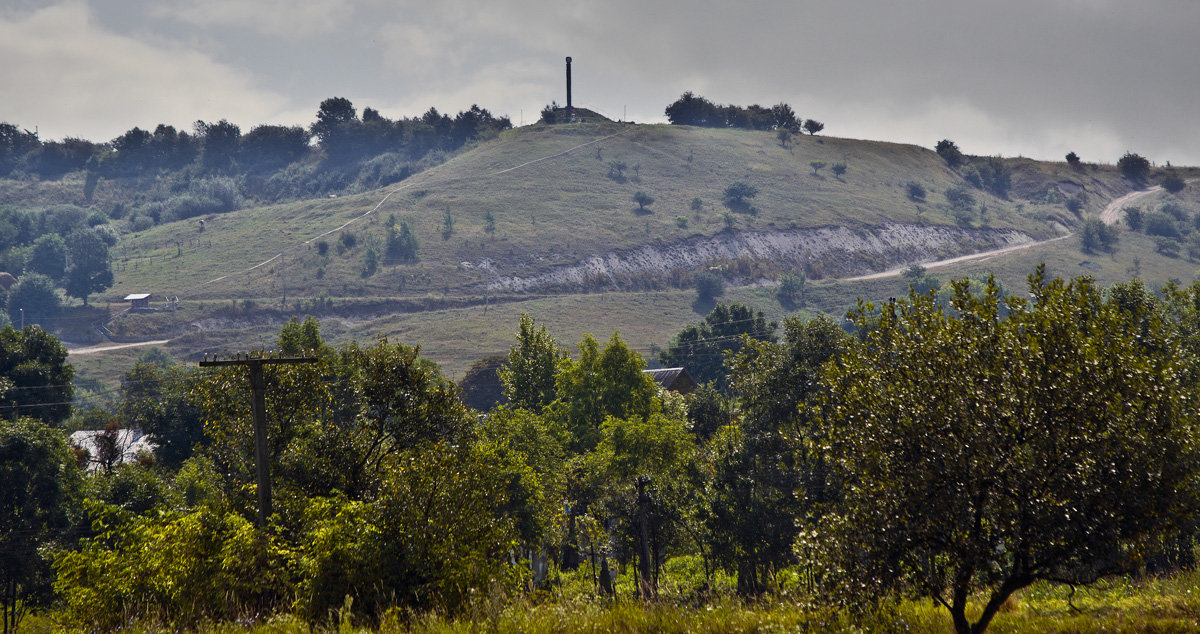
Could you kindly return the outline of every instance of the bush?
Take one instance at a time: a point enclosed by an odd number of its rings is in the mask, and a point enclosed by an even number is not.
[[[687,217],[682,215],[678,215],[680,216],[676,216],[675,221],[676,225],[680,228],[685,229],[688,227],[688,222],[689,222]]]
[[[389,226],[387,236],[387,254],[389,258],[405,262],[412,262],[416,260],[419,246],[417,239],[405,221],[401,221],[398,229],[394,226]]]
[[[1164,189],[1173,194],[1180,192],[1186,185],[1184,179],[1172,170],[1169,170],[1163,177],[1160,182]]]
[[[779,286],[777,292],[777,296],[782,304],[791,305],[803,305],[807,279],[803,271],[796,274],[786,274],[781,277]]]
[[[1174,219],[1170,216],[1160,211],[1155,211],[1145,215],[1144,221],[1145,233],[1149,235],[1170,238],[1179,238],[1181,235]]]
[[[711,271],[704,271],[694,275],[694,283],[699,299],[706,301],[711,300],[723,294],[724,288],[724,280],[719,273]]]
[[[906,192],[909,199],[915,202],[924,202],[926,198],[926,190],[923,185],[915,181],[909,181],[906,185]]]
[[[1155,246],[1158,253],[1167,257],[1174,258],[1179,257],[1180,251],[1180,246],[1178,242],[1169,238],[1159,236],[1155,238]]]
[[[1118,239],[1118,232],[1116,228],[1108,225],[1098,218],[1093,217],[1087,219],[1082,226],[1080,233],[1082,250],[1086,253],[1093,253],[1101,251],[1110,252],[1115,252]]]
[[[1123,175],[1130,180],[1139,183],[1145,180],[1149,174],[1150,164],[1149,160],[1135,153],[1127,152],[1117,161],[1117,166]]]
[[[954,209],[963,210],[969,210],[975,206],[975,199],[964,186],[954,186],[945,190],[944,194],[947,201]]]
[[[1070,167],[1078,169],[1081,165],[1081,161],[1079,156],[1073,151],[1070,151],[1065,157],[1066,161]]]
[[[1177,221],[1181,222],[1188,218],[1189,215],[1187,211],[1181,204],[1172,201],[1168,201],[1159,205],[1158,211],[1169,215]]]
[[[1141,208],[1135,207],[1124,207],[1123,211],[1126,222],[1131,231],[1141,231],[1144,225],[1144,216]]]
[[[46,276],[36,273],[26,273],[8,292],[8,312],[13,324],[21,324],[21,310],[24,310],[24,324],[29,325],[56,318],[61,309],[61,300],[53,282]]]
[[[724,205],[730,209],[740,211],[748,210],[750,207],[748,200],[756,197],[758,193],[758,189],[752,185],[742,181],[731,183],[723,192],[722,198]]]
[[[318,254],[323,257],[327,255],[328,253],[329,246],[328,242],[324,240],[319,240],[316,244]]]
[[[1084,208],[1086,201],[1086,195],[1082,192],[1078,192],[1067,199],[1065,204],[1068,210],[1076,215],[1080,215]]]
[[[935,151],[940,155],[950,168],[954,169],[965,163],[965,157],[954,142],[948,139],[944,139],[936,144]]]

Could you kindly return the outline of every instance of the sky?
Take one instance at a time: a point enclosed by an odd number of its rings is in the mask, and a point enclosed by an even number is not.
[[[1060,160],[1071,150],[1087,161],[1112,163],[1129,150],[1160,164],[1200,165],[1200,130],[1192,116],[1200,97],[1200,3],[1189,0],[789,0],[608,0],[601,2],[558,0],[89,0],[0,0],[0,120],[38,131],[44,140],[78,137],[105,142],[136,126],[151,129],[163,122],[189,131],[195,121],[227,119],[248,130],[258,124],[311,124],[322,99],[339,96],[393,118],[419,115],[432,106],[452,114],[475,103],[518,124],[534,122],[547,102],[565,102],[564,57],[573,56],[574,102],[616,119],[663,123],[665,106],[689,90],[721,104],[790,104],[800,116],[825,122],[825,135],[909,143],[930,147],[943,138],[953,139],[966,153]]]

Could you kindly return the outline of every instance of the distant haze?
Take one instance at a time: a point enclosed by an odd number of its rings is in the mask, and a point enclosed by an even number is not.
[[[40,131],[43,140],[75,136],[104,142],[131,128],[167,123],[189,130],[193,121],[228,119],[248,129],[258,123],[310,124],[321,99],[341,95],[390,117],[417,115],[431,106],[452,113],[476,103],[517,123],[535,121],[542,105],[565,100],[563,61],[573,56],[574,102],[610,116],[642,122],[664,121],[664,107],[688,89],[719,103],[790,103],[799,115],[824,121],[829,135],[914,143],[929,147],[942,138],[954,139],[965,152],[1057,160],[1073,149],[1086,161],[1113,162],[1126,150],[1138,152],[1157,162],[1200,165],[1200,128],[1192,120],[1199,99],[1200,3],[1177,0],[1012,0],[982,3],[958,0],[677,2],[614,0],[604,2],[325,0],[6,0],[0,12],[0,120]]]

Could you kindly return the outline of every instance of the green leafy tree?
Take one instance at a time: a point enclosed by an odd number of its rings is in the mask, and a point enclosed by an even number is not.
[[[7,305],[9,316],[12,323],[19,324],[23,321],[26,325],[39,323],[43,320],[50,321],[57,317],[61,311],[62,301],[52,279],[37,273],[30,273],[23,276],[9,291]]]
[[[0,490],[5,491],[0,497],[0,616],[5,634],[15,631],[23,617],[32,608],[44,606],[52,599],[50,558],[56,547],[61,546],[71,520],[72,508],[80,484],[73,457],[62,433],[30,418],[0,421]]]
[[[1084,223],[1080,231],[1080,238],[1082,250],[1086,253],[1107,252],[1112,252],[1116,250],[1119,237],[1116,227],[1111,226],[1096,217],[1089,217]]]
[[[1182,176],[1181,176],[1173,170],[1167,170],[1160,182],[1163,188],[1173,194],[1177,194],[1186,187],[1186,183]]]
[[[556,398],[556,375],[560,361],[566,357],[566,353],[546,330],[544,325],[537,327],[532,317],[522,312],[517,339],[517,345],[510,348],[507,366],[502,368],[498,372],[503,388],[503,394],[513,407],[538,412]]]
[[[113,274],[109,257],[109,246],[94,229],[73,231],[68,237],[68,264],[65,275],[64,286],[67,295],[81,299],[86,307],[88,295],[108,289],[113,284]]]
[[[387,257],[404,262],[415,262],[418,258],[419,245],[416,237],[405,220],[401,221],[398,229],[393,225],[389,226],[387,232]]]
[[[846,172],[848,168],[846,162],[835,162],[831,167],[831,169],[834,173],[836,177],[841,178]]]
[[[458,385],[462,393],[463,402],[470,407],[481,412],[487,412],[500,405],[509,403],[503,393],[503,384],[500,380],[498,371],[508,363],[508,356],[501,354],[487,356],[478,360],[471,365],[465,373]]]
[[[718,272],[712,271],[702,271],[695,274],[693,279],[699,300],[703,302],[711,301],[724,293],[724,279]]]
[[[698,383],[713,383],[719,391],[726,391],[728,371],[724,364],[726,356],[740,350],[743,345],[743,337],[768,341],[773,340],[777,324],[766,320],[764,314],[740,303],[722,304],[718,303],[701,322],[687,326],[674,336],[659,356],[659,360],[665,367],[684,367]]]
[[[125,428],[140,428],[152,437],[155,444],[155,456],[162,465],[175,469],[192,455],[196,448],[206,444],[203,409],[193,393],[199,386],[201,375],[194,370],[175,366],[163,367],[150,363],[137,363],[122,376],[122,395],[119,412]]]
[[[578,345],[579,359],[564,358],[560,363],[556,379],[558,402],[555,413],[566,425],[572,434],[572,449],[586,451],[594,448],[600,438],[601,424],[608,417],[626,419],[635,416],[649,417],[654,407],[656,387],[652,379],[643,372],[646,363],[638,353],[628,348],[615,331],[602,350],[595,338],[586,333]]]
[[[758,595],[769,587],[776,569],[787,564],[794,539],[812,520],[815,506],[830,501],[823,462],[804,442],[817,439],[810,408],[821,393],[819,378],[822,365],[839,355],[848,345],[848,335],[833,322],[823,317],[804,322],[792,317],[784,323],[784,340],[779,343],[746,339],[746,347],[731,360],[731,385],[740,401],[739,423],[724,430],[715,440],[715,474],[709,524],[714,540],[714,551],[718,559],[737,570],[739,594]]]
[[[750,208],[749,200],[757,196],[759,190],[754,186],[742,181],[738,181],[731,184],[723,191],[722,198],[724,205],[729,208],[736,211],[744,211]]]
[[[1126,207],[1122,210],[1127,224],[1131,231],[1141,231],[1144,225],[1144,219],[1143,210],[1138,207]]]
[[[325,343],[320,332],[320,321],[311,316],[306,316],[303,322],[294,316],[281,329],[277,339],[277,347],[282,354],[294,356],[329,352],[329,348]]]
[[[44,275],[52,280],[58,280],[62,279],[66,269],[67,255],[67,244],[59,235],[51,233],[40,236],[31,246],[26,265],[27,270]]]
[[[814,135],[820,132],[824,129],[825,125],[822,123],[813,119],[806,119],[803,125],[803,129],[811,135]]]
[[[638,206],[638,211],[646,211],[646,207],[654,203],[654,198],[644,192],[639,190],[633,196],[633,200]]]
[[[72,383],[74,368],[67,361],[68,351],[58,339],[37,326],[29,326],[20,330],[7,326],[0,330],[0,378],[8,382],[0,386],[5,388],[0,394],[0,417],[8,419],[32,417],[51,425],[57,425],[69,416],[74,391]]]
[[[949,610],[957,632],[982,632],[1012,593],[1040,580],[1082,584],[1128,569],[1198,508],[1196,390],[1180,381],[1190,360],[1156,314],[1105,300],[1089,278],[1047,280],[1041,266],[1028,282],[1031,299],[1007,297],[1008,318],[1002,318],[999,287],[990,282],[981,296],[970,292],[966,280],[954,281],[953,317],[927,297],[911,295],[906,301],[890,301],[874,314],[872,332],[826,369],[823,382],[829,391],[823,437],[843,488],[837,511],[823,518],[816,540],[800,540],[798,552],[814,552],[841,596],[859,592],[875,597],[894,593],[928,597]],[[984,592],[982,609],[968,616],[969,599]],[[871,310],[861,305],[853,320],[863,324]]]
[[[820,161],[814,160],[809,163],[814,175],[817,175],[821,169],[823,169],[828,164],[824,161]]]

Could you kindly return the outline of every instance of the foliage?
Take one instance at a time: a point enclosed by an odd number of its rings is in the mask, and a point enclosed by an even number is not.
[[[507,404],[508,400],[504,395],[504,386],[499,377],[499,370],[505,367],[508,362],[508,355],[497,354],[488,356],[478,360],[469,367],[458,385],[462,393],[462,399],[464,403],[473,409],[483,412],[487,412],[499,405]]]
[[[417,239],[406,221],[401,221],[398,229],[393,225],[389,225],[387,232],[386,253],[389,258],[403,262],[414,262],[418,259],[417,255],[419,247]]]
[[[739,211],[747,211],[750,207],[749,200],[757,196],[758,192],[758,188],[743,181],[737,181],[726,187],[722,195],[723,204],[732,210]]]
[[[19,330],[9,325],[0,330],[0,417],[8,419],[31,417],[53,426],[59,424],[68,417],[74,392],[72,381],[75,369],[67,362],[68,349],[56,338],[37,326],[28,326]]]
[[[528,314],[522,313],[517,338],[518,344],[510,348],[507,365],[498,371],[504,397],[513,407],[539,411],[555,399],[557,389],[555,376],[560,362],[567,356],[543,325],[535,330],[535,321]]]
[[[1149,176],[1150,164],[1149,160],[1142,156],[1131,152],[1127,152],[1117,161],[1117,167],[1126,178],[1137,183],[1141,183]]]
[[[1081,160],[1077,153],[1071,150],[1065,157],[1066,162],[1070,167],[1078,169],[1081,165]]]
[[[162,367],[155,364],[138,362],[122,376],[122,396],[119,412],[125,427],[141,429],[152,436],[156,445],[155,455],[162,464],[168,467],[177,467],[190,457],[197,446],[206,444],[202,407],[193,394],[200,378],[196,371],[179,367]]]
[[[936,144],[935,150],[939,156],[941,156],[948,166],[952,169],[956,169],[966,162],[966,158],[958,147],[956,143],[948,139],[943,139]]]
[[[1138,207],[1126,207],[1122,210],[1128,227],[1132,231],[1141,231],[1144,224],[1144,218],[1142,209]]]
[[[1084,222],[1080,232],[1081,247],[1085,253],[1106,252],[1110,253],[1116,251],[1119,234],[1116,227],[1108,225],[1098,218],[1090,217]]]
[[[761,340],[773,340],[777,324],[766,320],[764,314],[740,303],[723,304],[719,302],[701,322],[687,326],[673,337],[666,347],[659,355],[659,360],[665,367],[684,367],[698,383],[712,383],[719,391],[725,391],[728,375],[724,362],[727,355],[734,354],[742,348],[744,337]]]
[[[62,302],[52,280],[45,276],[37,273],[27,273],[9,290],[7,301],[8,313],[12,323],[38,324],[43,321],[52,322],[60,314]]]
[[[608,417],[625,419],[636,416],[650,416],[654,406],[656,387],[650,376],[644,373],[645,362],[637,352],[628,348],[615,331],[602,350],[591,334],[586,334],[578,345],[579,359],[562,358],[556,375],[557,399],[554,415],[559,416],[571,434],[573,450],[591,450],[600,439],[601,423]]]
[[[1176,194],[1183,190],[1186,186],[1185,180],[1177,173],[1173,170],[1168,170],[1161,179],[1160,183],[1169,193]]]
[[[926,195],[926,188],[918,182],[914,181],[909,181],[906,185],[906,194],[913,202],[924,202]]]
[[[52,233],[41,235],[32,245],[26,264],[27,270],[44,275],[52,280],[58,280],[62,278],[66,269],[67,255],[67,244],[60,235]]]
[[[724,293],[724,278],[718,273],[714,271],[702,271],[693,275],[693,280],[697,293],[698,298],[702,301],[710,301]]]
[[[944,195],[947,201],[953,209],[962,210],[969,210],[973,208],[975,204],[975,199],[965,187],[961,186],[953,186],[945,190]]]
[[[799,132],[801,128],[800,120],[788,104],[781,103],[769,108],[758,105],[743,107],[733,105],[721,106],[689,91],[665,108],[665,114],[670,124],[722,128],[726,127],[759,130],[774,130],[783,129],[793,133]]]
[[[109,257],[109,249],[107,244],[95,229],[73,231],[68,238],[68,266],[65,272],[64,288],[67,295],[82,299],[86,307],[88,295],[108,289],[113,283],[113,274]]]
[[[1161,211],[1155,211],[1144,214],[1143,219],[1144,230],[1147,235],[1171,238],[1180,238],[1180,232],[1179,227],[1173,217]]]
[[[814,175],[818,174],[819,170],[823,169],[827,164],[825,161],[818,161],[814,160],[809,162],[809,163]]]
[[[248,615],[267,614],[284,605],[289,578],[283,550],[277,540],[255,529],[249,521],[239,515],[203,507],[191,512],[135,515],[93,503],[90,510],[96,535],[83,541],[77,551],[65,552],[55,560],[57,579],[54,587],[65,599],[71,626],[113,631],[135,618],[179,628],[191,628],[210,620],[233,620]]]
[[[964,179],[976,187],[988,191],[1001,198],[1006,198],[1011,187],[1011,179],[1012,173],[1011,169],[1005,161],[999,157],[986,157],[972,159],[968,168],[964,173]]]
[[[818,379],[821,366],[839,354],[847,346],[848,336],[829,319],[819,318],[806,322],[793,318],[785,320],[783,342],[747,340],[744,349],[730,360],[731,385],[741,401],[740,423],[722,430],[715,439],[713,498],[706,522],[713,537],[713,552],[722,563],[737,569],[739,594],[758,595],[769,588],[777,570],[790,562],[789,552],[796,536],[812,518],[817,506],[828,501],[822,459],[803,445],[802,440],[813,438],[814,424],[807,408],[820,394]]]
[[[811,135],[814,135],[824,129],[825,125],[822,123],[813,119],[806,119],[803,125],[803,129]]]
[[[647,206],[654,204],[654,198],[644,192],[639,190],[633,196],[633,201],[638,204],[639,211],[645,211]]]
[[[802,270],[795,273],[791,273],[782,275],[779,280],[779,286],[776,294],[781,303],[786,307],[790,307],[803,306],[807,284],[807,277]]]
[[[281,328],[277,341],[277,347],[281,354],[292,356],[300,356],[330,352],[329,348],[325,343],[320,333],[320,322],[312,316],[306,316],[303,322],[294,316]]]
[[[830,169],[834,172],[836,177],[840,178],[846,173],[847,169],[847,165],[844,161],[834,162]]]
[[[62,433],[30,418],[0,421],[0,490],[5,492],[0,498],[0,589],[0,618],[4,632],[13,632],[29,608],[45,606],[52,597],[48,591],[50,582],[49,558],[55,549],[63,546],[79,485],[75,462]]]
[[[948,315],[928,297],[912,295],[905,301],[890,301],[877,312],[862,304],[853,316],[860,325],[873,313],[873,331],[825,371],[827,413],[821,442],[844,485],[844,499],[822,521],[815,538],[799,541],[798,553],[820,552],[812,561],[825,567],[824,581],[837,582],[839,595],[900,593],[929,597],[949,609],[958,632],[982,631],[1012,593],[1040,579],[1085,583],[1133,566],[1155,540],[1197,509],[1195,389],[1179,381],[1188,362],[1154,312],[1127,309],[1107,300],[1088,278],[1047,281],[1040,266],[1029,282],[1031,300],[1008,297],[1009,317],[1000,318],[1000,292],[991,282],[981,296],[968,292],[965,280],[954,281],[956,318]],[[975,624],[968,622],[967,599],[980,590],[989,593]]]

